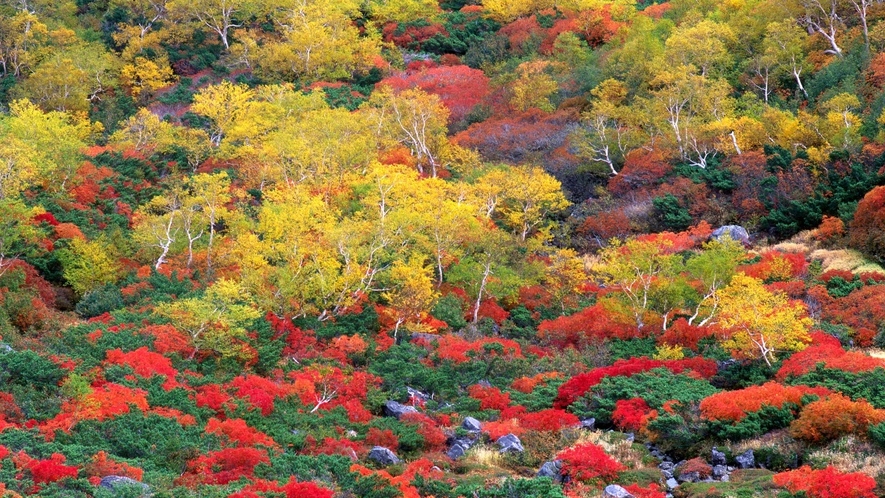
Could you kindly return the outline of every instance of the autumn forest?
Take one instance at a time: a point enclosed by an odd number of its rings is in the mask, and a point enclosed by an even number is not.
[[[885,4],[880,0],[43,0],[0,0],[0,497],[467,498],[865,498],[885,496]]]

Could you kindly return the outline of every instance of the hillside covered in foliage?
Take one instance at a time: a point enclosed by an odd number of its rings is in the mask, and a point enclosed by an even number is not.
[[[873,498],[885,494],[885,258],[885,2],[862,0],[324,0],[0,0],[0,496],[94,497],[605,498]]]

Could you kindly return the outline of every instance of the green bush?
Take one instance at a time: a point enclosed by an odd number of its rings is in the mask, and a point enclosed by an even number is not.
[[[461,299],[452,294],[448,294],[438,299],[431,312],[432,316],[447,323],[452,330],[456,331],[461,329],[467,325],[464,315],[463,303]]]
[[[107,312],[113,311],[124,307],[123,297],[119,289],[111,283],[90,291],[88,291],[76,305],[75,310],[80,317],[86,319],[101,315]]]

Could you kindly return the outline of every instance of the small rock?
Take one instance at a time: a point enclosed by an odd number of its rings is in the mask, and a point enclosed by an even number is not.
[[[674,463],[669,461],[666,461],[659,464],[658,467],[663,470],[669,470],[674,469],[675,465]]]
[[[351,439],[358,437],[358,433],[356,431],[352,430],[348,430],[346,433],[346,436]]]
[[[674,476],[673,472],[668,470],[663,470],[661,471],[665,479],[673,478]]]
[[[473,432],[480,432],[482,427],[482,423],[478,420],[472,417],[467,416],[462,423],[462,428],[468,431]]]
[[[562,481],[562,466],[560,460],[555,460],[553,461],[549,461],[543,464],[536,475],[538,477],[550,477],[554,482],[561,483]]]
[[[686,482],[690,482],[692,483],[701,481],[700,472],[683,472],[678,475],[678,481],[683,483]]]
[[[391,416],[399,419],[407,413],[419,413],[415,407],[402,404],[392,400],[389,400],[385,405],[385,413],[387,416]]]
[[[102,478],[99,484],[100,487],[111,490],[116,490],[124,488],[133,488],[137,487],[141,488],[143,496],[150,493],[150,487],[146,484],[140,482],[125,476],[110,475]]]
[[[713,466],[726,465],[726,455],[715,447],[713,447],[710,462]]]
[[[421,391],[407,386],[406,389],[411,399],[417,399],[421,401],[426,401],[430,399],[430,395],[427,394]]]
[[[0,351],[4,352],[5,353],[10,353],[14,352],[14,349],[8,344],[4,343],[0,343]]]
[[[401,463],[401,460],[388,448],[380,446],[374,446],[368,455],[368,458],[384,466],[393,465]]]
[[[722,482],[728,482],[730,481],[730,477],[727,473],[720,478],[721,483]]]
[[[674,489],[678,487],[679,483],[673,478],[668,478],[666,481],[666,485],[668,489]]]
[[[483,387],[488,388],[492,387],[491,383],[487,380],[481,380],[477,382],[477,384]]]
[[[635,434],[631,432],[626,434],[626,440],[627,442],[632,444],[635,440]]]
[[[748,449],[748,450],[734,458],[736,462],[737,462],[741,469],[746,469],[755,467],[755,458],[754,453],[752,449]]]
[[[513,434],[508,434],[501,437],[496,442],[501,448],[500,453],[514,452],[524,452],[524,448],[520,441],[518,437]]]
[[[718,241],[719,241],[727,237],[735,241],[745,245],[749,245],[750,239],[749,234],[744,227],[737,225],[725,225],[713,231],[710,237]]]
[[[589,418],[580,421],[580,427],[583,429],[591,430],[595,429],[595,422],[596,422],[595,418]]]
[[[712,476],[718,478],[720,478],[728,474],[727,467],[723,465],[714,465],[712,469]]]
[[[603,496],[606,498],[635,498],[631,493],[621,486],[614,484],[605,487]]]
[[[451,446],[447,452],[447,456],[452,459],[456,460],[464,456],[469,448],[469,447],[465,446],[460,443],[456,443],[452,446]]]

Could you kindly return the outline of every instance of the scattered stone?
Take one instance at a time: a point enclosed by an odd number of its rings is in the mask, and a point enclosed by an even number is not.
[[[626,434],[626,440],[627,442],[632,444],[635,440],[635,434],[631,432]]]
[[[744,227],[737,225],[725,225],[713,231],[710,237],[718,241],[719,241],[726,237],[728,237],[737,242],[739,242],[745,245],[749,245],[750,241],[749,233],[747,231]]]
[[[368,458],[382,465],[387,466],[401,463],[401,460],[388,448],[380,446],[374,446],[368,455]]]
[[[421,391],[407,386],[406,389],[411,399],[417,399],[425,402],[430,399],[430,395],[425,393]]]
[[[672,470],[675,466],[674,462],[666,461],[659,464],[659,468],[663,470]]]
[[[451,446],[447,452],[447,456],[452,459],[456,460],[464,456],[469,448],[469,446],[465,446],[459,442]]]
[[[538,477],[550,477],[554,482],[561,483],[563,479],[562,472],[562,465],[560,460],[555,460],[553,461],[549,461],[543,464],[536,475]]]
[[[518,437],[513,434],[508,434],[501,437],[495,442],[501,447],[500,453],[516,452],[524,452],[524,448],[520,441]]]
[[[666,480],[666,485],[668,489],[673,489],[678,488],[679,484],[675,479],[671,477]]]
[[[727,474],[720,478],[720,481],[725,482],[729,482],[730,480],[730,476]]]
[[[663,470],[661,471],[665,479],[669,479],[674,477],[674,475],[672,471],[668,470]]]
[[[729,474],[726,466],[722,465],[714,465],[712,469],[712,476],[716,478],[720,478]]]
[[[348,430],[346,433],[346,436],[351,439],[358,437],[358,433],[356,431],[352,430]]]
[[[755,468],[755,458],[754,453],[752,449],[748,449],[748,450],[734,458],[735,460],[741,469]]]
[[[390,400],[385,405],[385,415],[394,417],[397,419],[399,419],[404,415],[408,413],[418,413],[417,409],[412,406],[404,405],[396,401]]]
[[[595,422],[596,422],[595,418],[589,418],[580,421],[580,426],[582,429],[593,430],[595,429]]]
[[[472,417],[467,416],[462,423],[462,428],[468,431],[473,432],[480,432],[482,428],[482,423],[478,420]]]
[[[614,484],[605,487],[604,492],[604,498],[635,498],[631,493],[621,486]]]
[[[120,490],[126,488],[134,488],[139,487],[142,491],[142,495],[148,495],[150,491],[150,487],[146,484],[140,482],[125,476],[110,475],[102,478],[99,484],[100,487],[111,490]]]
[[[487,380],[481,380],[477,382],[477,384],[483,387],[488,388],[492,387],[492,384]]]
[[[4,343],[0,343],[0,350],[4,353],[10,353],[14,352],[14,349],[8,344]]]
[[[726,455],[715,447],[713,447],[710,462],[713,466],[724,466],[726,463]]]
[[[693,483],[698,482],[702,479],[699,472],[684,472],[679,474],[677,478],[680,483],[690,482]]]

